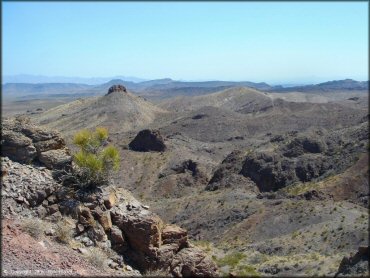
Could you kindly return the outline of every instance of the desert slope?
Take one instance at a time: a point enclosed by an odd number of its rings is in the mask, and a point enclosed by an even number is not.
[[[136,96],[129,92],[123,91],[115,91],[100,97],[94,97],[77,100],[51,109],[35,117],[35,121],[50,128],[59,130],[65,134],[69,134],[83,128],[93,128],[97,126],[105,126],[113,133],[117,133],[146,126],[152,122],[158,114],[166,113],[166,111],[155,106],[141,97]]]

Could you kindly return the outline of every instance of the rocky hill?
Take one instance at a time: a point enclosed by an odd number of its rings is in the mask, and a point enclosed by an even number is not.
[[[97,126],[106,126],[113,133],[144,127],[152,122],[157,115],[167,112],[159,108],[142,98],[134,95],[126,90],[122,85],[121,87],[112,87],[105,96],[81,99],[56,107],[38,115],[36,122],[49,128],[60,130],[66,134],[70,134],[82,128],[93,128]]]

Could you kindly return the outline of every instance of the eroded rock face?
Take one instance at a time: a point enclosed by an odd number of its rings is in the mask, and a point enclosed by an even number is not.
[[[30,123],[29,119],[20,117],[13,119],[4,119],[2,123],[3,134],[1,142],[2,147],[1,156],[8,157],[12,160],[22,163],[29,163],[37,160],[45,165],[49,169],[61,169],[70,167],[72,160],[69,151],[66,147],[64,140],[60,137],[59,133],[42,129]]]
[[[164,139],[163,138],[158,130],[151,130],[147,129],[139,132],[133,140],[129,145],[130,149],[135,151],[146,152],[151,151],[162,152],[166,150],[166,147],[164,143]]]

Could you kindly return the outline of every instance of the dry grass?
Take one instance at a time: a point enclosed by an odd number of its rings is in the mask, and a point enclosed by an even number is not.
[[[169,271],[168,269],[157,269],[155,270],[150,270],[146,271],[143,275],[145,277],[172,277],[172,276]]]
[[[21,229],[36,239],[38,239],[43,235],[45,226],[41,220],[37,219],[30,219],[32,218],[22,221],[21,225]]]
[[[104,252],[97,248],[91,248],[90,247],[89,252],[86,256],[89,262],[95,266],[100,269],[105,267],[105,263],[107,259],[107,255]]]
[[[62,220],[61,220],[57,223],[56,232],[56,239],[60,242],[65,244],[69,244],[72,241],[73,237],[73,231],[68,220],[64,219]]]

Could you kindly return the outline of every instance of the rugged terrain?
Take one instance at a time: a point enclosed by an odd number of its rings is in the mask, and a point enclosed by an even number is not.
[[[68,149],[59,134],[37,127],[24,118],[3,120],[2,127],[5,135],[2,139],[2,156],[2,234],[3,238],[2,253],[3,264],[2,275],[7,276],[61,275],[112,276],[171,275],[177,277],[217,276],[217,267],[206,253],[189,242],[187,231],[178,226],[164,223],[159,216],[149,210],[149,206],[140,203],[126,190],[112,184],[90,191],[74,188],[68,185],[65,173],[69,173],[73,165]],[[52,154],[45,160],[45,153]]]
[[[183,96],[165,99],[155,104],[122,89],[97,97],[82,99],[53,108],[47,111],[29,115],[32,122],[61,132],[72,151],[71,134],[80,129],[106,125],[111,131],[110,141],[121,149],[122,168],[115,178],[115,188],[126,188],[140,201],[146,204],[165,221],[186,228],[191,242],[209,255],[218,266],[221,274],[263,276],[320,275],[325,276],[346,275],[368,275],[368,255],[359,255],[352,260],[347,258],[351,253],[362,252],[368,244],[369,169],[368,164],[368,106],[367,83],[355,83],[349,80],[302,88],[298,87],[287,90],[264,87],[258,88],[242,87],[238,84],[220,88],[218,83],[189,85],[196,96]],[[181,91],[182,84],[163,79],[160,84],[151,84],[147,93]]]

